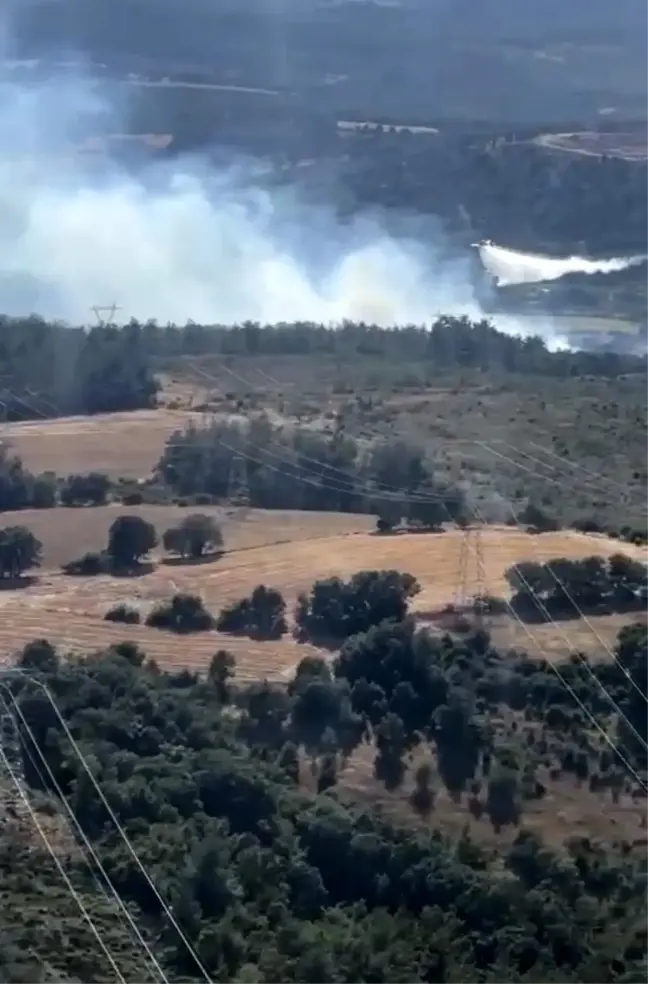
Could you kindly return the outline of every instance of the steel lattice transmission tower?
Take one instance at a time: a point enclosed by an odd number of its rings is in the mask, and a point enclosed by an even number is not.
[[[114,302],[110,305],[95,305],[91,307],[92,312],[94,313],[98,324],[101,328],[107,325],[114,325],[116,312],[122,309]]]
[[[478,623],[481,624],[483,619],[483,605],[474,605],[476,601],[484,599],[486,593],[484,556],[481,524],[470,524],[465,527],[461,539],[459,557],[459,567],[455,600],[455,609],[460,612],[473,612],[476,616]]]

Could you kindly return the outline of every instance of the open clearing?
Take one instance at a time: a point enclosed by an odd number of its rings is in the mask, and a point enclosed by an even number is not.
[[[337,575],[347,577],[360,570],[393,568],[410,572],[418,578],[422,589],[413,606],[422,619],[455,598],[460,578],[462,533],[453,530],[442,534],[406,534],[382,537],[367,532],[373,524],[373,517],[319,513],[244,511],[215,511],[222,517],[227,554],[220,559],[196,564],[156,563],[152,570],[137,577],[69,578],[55,569],[60,563],[105,544],[108,526],[121,512],[138,513],[155,523],[160,533],[188,513],[178,507],[123,508],[110,506],[98,509],[56,510],[21,514],[21,520],[44,542],[44,570],[36,581],[20,590],[6,590],[1,593],[0,650],[7,654],[36,637],[46,637],[69,650],[85,651],[130,638],[162,665],[203,669],[216,649],[225,646],[235,654],[241,678],[283,678],[312,647],[297,645],[289,636],[278,642],[254,642],[210,632],[182,638],[141,625],[126,626],[103,621],[107,609],[122,601],[135,605],[145,614],[155,602],[180,592],[200,595],[211,612],[218,612],[225,604],[245,596],[260,582],[281,590],[291,609],[299,592],[308,590],[315,579]],[[489,527],[482,533],[486,593],[500,596],[509,593],[504,573],[513,562],[524,560],[544,561],[560,556],[579,557],[623,551],[643,559],[645,550],[600,537],[564,532],[534,536],[506,527]],[[523,645],[526,649],[558,658],[567,652],[576,627],[580,633],[572,644],[579,649],[603,648],[590,633],[588,645],[583,645],[585,626],[579,622],[530,627],[531,638],[505,635],[513,628],[500,618],[494,628],[501,645]],[[622,620],[615,617],[589,620],[609,645]],[[473,556],[468,563],[467,591],[478,591],[477,563]]]
[[[52,471],[64,475],[76,472],[101,471],[113,477],[139,478],[149,474],[160,458],[166,441],[173,432],[182,429],[192,418],[197,420],[199,416],[182,410],[155,409],[93,416],[76,416],[34,421],[25,421],[2,424],[2,442],[8,442],[30,470],[35,472]]]
[[[524,829],[537,831],[552,847],[560,848],[568,838],[580,836],[598,838],[607,843],[624,840],[644,858],[646,849],[645,800],[624,793],[615,805],[610,796],[592,792],[587,785],[566,774],[557,780],[548,778],[547,770],[540,769],[537,777],[545,783],[547,791],[545,798],[524,802]],[[414,787],[413,777],[418,765],[434,758],[428,750],[415,749],[403,786],[393,793],[387,791],[383,783],[375,779],[373,773],[374,748],[364,744],[355,750],[339,777],[340,788],[352,797],[376,804],[392,819],[439,828],[458,838],[466,827],[473,839],[495,848],[509,846],[520,832],[517,826],[506,826],[496,833],[487,816],[476,819],[468,808],[468,795],[463,796],[461,803],[454,803],[441,783],[437,789],[434,808],[427,820],[418,819],[407,802]],[[309,785],[307,770],[303,768],[304,784]]]

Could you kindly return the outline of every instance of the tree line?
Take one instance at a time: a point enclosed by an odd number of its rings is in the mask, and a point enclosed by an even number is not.
[[[116,518],[110,526],[105,550],[97,552],[88,552],[63,565],[63,571],[70,575],[91,576],[103,573],[123,573],[140,567],[147,556],[159,543],[157,531],[154,525],[138,515],[124,514]],[[211,515],[195,513],[187,516],[176,525],[167,529],[162,536],[162,544],[167,552],[184,561],[198,561],[206,555],[216,559],[222,552],[224,544],[221,528]],[[0,578],[17,579],[27,571],[40,567],[43,545],[27,527],[16,525],[0,529]]]
[[[557,558],[542,564],[528,561],[520,562],[506,571],[506,578],[513,591],[511,602],[516,610],[529,616],[544,617],[543,612],[553,617],[577,616],[581,612],[600,614],[645,609],[648,596],[648,569],[646,563],[619,553],[609,557],[591,556],[580,560]]]
[[[47,321],[37,316],[13,317],[2,315],[0,319],[0,405],[5,420],[53,417],[69,414],[90,414],[131,410],[155,406],[158,385],[152,372],[151,355],[144,346],[140,327],[133,324],[122,329],[108,325],[85,328],[71,327],[63,323]]]
[[[385,329],[369,324],[345,324],[336,328],[316,324],[268,325],[249,323],[237,326],[165,325],[132,321],[122,329],[110,325],[78,328],[32,316],[21,318],[0,316],[0,404],[5,419],[13,420],[133,410],[155,406],[158,385],[154,373],[156,366],[183,355],[296,355],[327,353],[343,358],[371,356],[403,362],[426,361],[441,372],[462,369],[497,369],[508,372],[555,377],[594,375],[612,378],[630,372],[646,374],[646,359],[638,356],[581,352],[549,352],[541,338],[515,338],[496,330],[488,321],[471,322],[468,318],[438,317],[431,331],[414,326]]]
[[[430,527],[460,517],[464,509],[464,497],[460,490],[434,479],[422,447],[402,439],[373,441],[365,450],[340,428],[331,436],[304,427],[287,430],[274,426],[266,415],[258,415],[241,424],[227,419],[218,419],[206,427],[190,426],[171,435],[157,469],[160,479],[180,496],[208,493],[216,498],[267,508],[287,508],[349,512],[372,512],[384,517],[386,526],[396,525],[404,516]]]

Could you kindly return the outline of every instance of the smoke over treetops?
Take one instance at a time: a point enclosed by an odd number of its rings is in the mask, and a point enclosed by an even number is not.
[[[241,161],[217,168],[195,157],[147,164],[134,173],[105,158],[99,165],[74,151],[87,118],[100,119],[119,133],[119,104],[102,101],[90,81],[67,77],[25,87],[5,79],[0,86],[0,118],[5,136],[0,154],[0,280],[3,312],[16,315],[32,311],[75,324],[87,323],[92,305],[117,304],[122,318],[229,324],[249,319],[265,323],[302,320],[336,324],[346,319],[386,325],[431,323],[439,313],[482,317],[473,288],[470,259],[448,259],[438,226],[423,217],[409,226],[407,236],[390,234],[379,214],[364,214],[343,225],[331,210],[307,204],[296,189],[264,187],[257,162]],[[515,334],[528,333],[519,318],[496,316],[497,327]],[[549,344],[558,344],[548,318],[544,334]]]

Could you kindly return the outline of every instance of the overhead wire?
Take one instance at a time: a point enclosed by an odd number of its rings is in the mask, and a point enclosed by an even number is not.
[[[628,672],[622,665],[613,651],[596,631],[587,617],[578,607],[567,587],[549,566],[552,576],[570,602],[579,613],[592,632],[599,643],[613,660],[640,695],[643,700],[648,704],[648,698]],[[572,653],[580,657],[580,654],[562,628],[553,620],[547,607],[539,596],[532,588],[528,581],[521,573],[517,564],[513,564],[513,569],[526,590],[534,599],[535,603],[546,619],[553,623]],[[640,734],[609,693],[600,679],[596,675],[587,661],[583,663],[601,691],[605,694],[606,699],[614,708],[620,719],[624,721],[626,725],[638,741],[648,749],[648,743]],[[520,625],[531,639],[537,646],[537,642],[517,613],[507,600],[507,605]],[[433,501],[437,502],[441,501],[450,521],[454,522],[446,505],[443,497],[435,497]],[[271,456],[285,464],[290,463],[290,459],[283,458],[278,454],[270,452]],[[519,518],[511,506],[512,515],[517,529],[521,530]],[[481,523],[486,525],[483,517],[476,506],[473,506]],[[489,452],[494,451],[484,442],[475,442]],[[262,459],[255,458],[250,458],[258,464],[264,463]],[[325,488],[336,488],[327,483],[320,483]],[[555,668],[551,660],[547,658],[547,664]],[[412,501],[408,495],[402,497],[406,501]],[[601,728],[597,725],[598,730],[604,733]],[[251,457],[245,453],[243,457]],[[300,476],[285,476],[296,478]],[[579,701],[583,710],[584,705]],[[618,749],[614,749],[619,754]],[[574,695],[572,687],[572,696]]]
[[[81,845],[76,841],[81,854],[84,858],[99,890],[110,905],[110,901],[106,886],[108,886],[117,905],[120,918],[128,923],[156,973],[163,984],[168,984],[168,979],[146,940],[141,933],[133,917],[114,886],[97,853],[82,827],[61,788],[39,745],[19,703],[9,687],[0,682],[0,700],[8,711],[10,706],[18,717],[25,732],[29,738],[31,745],[22,744],[43,787],[47,788],[48,784],[55,790],[59,801],[77,835],[85,847],[86,853],[81,849]],[[47,774],[48,782],[46,783],[41,769],[30,749],[35,748]],[[101,879],[92,867],[88,856],[89,854],[100,873]],[[21,677],[32,680],[27,674],[21,674]],[[0,671],[0,679],[6,674]]]
[[[561,482],[559,478],[543,475],[540,471],[535,472],[538,478],[552,478],[554,483],[559,483],[561,486],[570,491],[580,491],[584,489],[590,490],[602,496],[609,496],[611,489],[597,486],[592,480],[584,480],[575,485],[565,482]],[[496,443],[512,450],[517,454],[544,468],[552,469],[555,472],[559,472],[558,466],[547,462],[508,442],[499,439],[497,442],[488,442],[489,444]],[[626,488],[625,493],[624,505],[631,508],[638,508],[640,504],[630,501],[630,489]],[[605,476],[600,476],[600,480],[605,480]]]
[[[505,597],[503,601],[508,611],[520,626],[530,640],[541,654],[545,662],[588,719],[595,729],[644,791],[648,793],[648,786],[621,751],[615,745],[611,737],[598,721],[557,667],[528,627],[520,617],[509,599]],[[535,598],[535,593],[532,587],[519,570],[518,565],[514,563],[512,567],[520,581],[531,596]],[[609,703],[617,712],[621,711],[613,698],[601,683],[602,688]],[[476,508],[476,516],[483,524],[483,519]],[[479,556],[476,554],[478,564],[480,564]],[[481,575],[486,574],[482,567]]]
[[[543,562],[544,568],[549,574],[583,622],[587,627],[601,647],[626,677],[633,687],[648,704],[648,698],[634,680],[629,672],[621,663],[613,650],[598,632],[587,615],[577,603],[564,581],[556,572],[550,562]],[[522,526],[513,505],[509,503],[509,510],[518,530],[522,530]],[[555,626],[566,640],[566,635],[560,626],[554,621]],[[645,738],[641,740],[646,744]]]
[[[315,485],[334,492],[347,494],[352,490],[347,487],[334,485],[331,481],[322,481],[324,475],[309,475],[306,479],[297,474],[288,474],[283,470],[275,467],[263,459],[269,456],[281,462],[282,466],[292,469],[301,467],[296,463],[287,458],[266,449],[258,449],[264,457],[259,458],[240,449],[233,448],[221,439],[217,439],[220,444],[232,454],[248,459],[259,465],[280,473],[284,478],[293,480],[300,481],[306,484]],[[383,485],[382,489],[366,485],[360,487],[365,489],[365,495],[371,495],[375,498],[392,498],[405,502],[439,502],[444,503],[446,498],[442,495],[422,495],[419,497],[415,494],[404,494],[399,490],[391,490],[389,486]],[[492,453],[525,471],[530,472],[538,477],[538,473],[529,469],[505,455],[501,454],[484,442],[476,440],[474,443],[482,447],[490,453]],[[331,471],[340,473],[350,480],[353,476],[348,475],[341,470],[321,462],[317,461],[318,468],[324,467]],[[535,599],[539,606],[543,604],[528,584],[528,583],[517,571],[521,581],[525,584],[528,591]],[[529,631],[527,626],[523,624],[519,618],[518,614],[514,612],[516,619],[523,626],[524,630],[530,637],[533,641],[533,636]],[[199,373],[213,382],[218,382],[213,377],[194,366]],[[615,706],[618,712],[623,714],[615,704],[608,692],[605,691],[607,699]],[[555,668],[549,659],[546,661],[555,671]],[[556,479],[546,479],[560,485]],[[239,377],[244,383],[249,384],[243,377]],[[546,616],[551,620],[549,613],[545,612]],[[307,456],[303,455],[304,460],[307,460]],[[602,686],[601,682],[596,678],[598,683]],[[356,484],[355,491],[359,490]],[[301,471],[307,471],[302,467]],[[317,459],[310,459],[315,462]],[[567,640],[570,647],[571,643]],[[443,507],[447,510],[447,506]],[[508,445],[513,448],[513,445]]]
[[[588,709],[585,706],[573,689],[559,672],[549,658],[544,654],[547,662],[558,675],[564,685],[569,687],[571,695],[576,699],[580,706],[588,715],[590,719],[597,729],[613,747],[616,753],[625,763],[627,768],[629,768],[639,783],[643,786],[643,782],[631,766],[614,745]],[[625,720],[629,728],[639,739],[644,745],[646,743],[645,739],[641,737],[637,731],[614,700],[603,684],[593,671],[589,664],[585,663],[590,675],[595,679],[597,684],[603,691],[607,700],[621,718]],[[514,564],[513,568],[528,592],[532,595],[540,611],[544,609],[543,614],[549,621],[553,621],[546,607],[520,572],[518,566]],[[526,634],[537,644],[537,642],[527,627],[522,621],[517,613],[507,600],[506,603],[516,619],[522,626]],[[282,459],[280,455],[271,453],[273,457],[285,464],[289,463],[289,459]],[[567,643],[575,654],[578,651],[572,645],[570,640],[562,633]],[[474,507],[477,515],[481,522],[485,525],[483,518],[476,507]],[[453,521],[447,506],[443,505],[450,521]],[[263,464],[262,459],[252,457],[252,460],[259,464]],[[321,483],[324,488],[331,488],[327,483]],[[233,451],[226,443],[220,442],[231,451]],[[237,452],[243,454],[244,457],[250,457],[242,452]],[[264,451],[265,455],[270,452]],[[286,476],[288,479],[292,476]],[[476,442],[480,444],[483,442]],[[298,478],[298,476],[291,477]]]
[[[49,688],[40,680],[22,672],[20,668],[8,667],[3,671],[5,675],[15,672],[20,674],[44,692],[73,750],[121,838],[130,856],[152,892],[165,915],[177,933],[207,984],[213,984],[212,980],[194,948],[173,914],[170,907],[160,893],[134,848],[129,838],[90,768],[84,755],[56,704]]]
[[[534,448],[542,453],[558,460],[563,467],[568,467],[582,472],[599,481],[605,481],[627,494],[629,491],[627,486],[609,477],[596,472],[588,468],[581,463],[572,461],[563,457],[553,450],[548,448],[533,441],[529,441],[529,447]],[[559,466],[554,466],[557,471]]]
[[[541,480],[549,482],[559,488],[574,492],[580,492],[584,487],[602,495],[608,494],[608,490],[594,485],[591,481],[574,485],[526,466],[489,446],[488,451],[517,468]],[[357,480],[357,476],[353,476],[338,467],[311,457],[299,449],[295,449],[295,453],[302,461],[311,461],[320,469],[339,475],[338,481]],[[364,494],[378,497],[377,492],[386,500],[402,498],[403,494],[400,490],[393,488],[382,482],[377,481],[366,487],[371,489]],[[557,467],[502,439],[497,439],[494,443],[504,446],[540,466],[558,471]],[[576,468],[580,467],[598,481],[613,481],[576,463],[566,462],[552,451],[537,444],[532,445],[546,454],[551,454],[562,462]],[[10,394],[20,403],[38,415],[39,419],[48,420],[52,419],[38,407],[18,394]],[[411,490],[406,501],[432,502],[440,499],[432,493],[424,493]],[[61,410],[54,405],[52,401],[27,390],[36,399],[40,399],[54,410],[56,418],[62,416]],[[211,382],[218,384],[218,379],[191,363],[190,368]],[[481,445],[480,440],[469,438],[455,438],[453,444],[472,444]],[[233,371],[230,367],[223,365],[222,368],[247,385],[253,385],[243,377]],[[165,449],[180,448],[185,446],[182,441],[176,443],[169,440],[165,445]],[[639,509],[640,505],[627,499],[624,504],[631,509]],[[86,429],[75,431],[66,430],[66,435],[87,434]],[[179,417],[186,421],[183,411],[175,410]],[[623,489],[628,496],[630,492],[618,483],[613,484]],[[265,454],[271,453],[264,449]]]
[[[255,446],[248,438],[247,445],[252,445],[260,455],[274,458],[291,467],[300,469],[310,477],[303,479],[299,476],[290,476],[312,485],[321,487],[327,490],[350,495],[357,490],[363,497],[387,501],[417,503],[431,503],[445,501],[447,496],[442,493],[418,493],[414,491],[407,492],[379,481],[372,483],[358,483],[358,476],[310,456],[296,448],[292,449],[298,460],[294,461],[268,449]],[[285,473],[267,464],[263,458],[247,454],[242,450],[233,449],[219,437],[215,439],[227,450],[280,473]],[[325,476],[321,474],[313,474],[310,470],[299,464],[299,459],[315,464],[318,468],[338,474],[340,478],[321,481]],[[216,382],[214,378],[197,367],[189,364],[197,372],[211,381]],[[337,481],[353,483],[352,487],[333,484]]]
[[[428,493],[418,493],[414,491],[406,494],[381,482],[376,482],[376,492],[371,485],[371,491],[365,492],[366,497],[373,496],[374,500],[381,498],[388,501],[418,502],[439,501],[446,497]],[[310,462],[327,471],[341,477],[335,481],[354,481],[357,487],[357,477],[337,467],[313,458],[296,448],[295,453],[301,460]],[[583,482],[577,486],[561,482],[557,479],[549,477],[516,462],[504,455],[499,454],[504,459],[541,479],[547,479],[554,484],[572,491],[582,491]],[[498,439],[498,443],[503,445],[543,466],[542,461],[502,439]],[[218,385],[218,380],[213,376],[194,364],[189,362],[189,368],[206,380]],[[481,444],[481,442],[469,438],[459,439],[454,443]],[[244,383],[249,382],[226,366],[222,366],[225,370]],[[602,495],[608,492],[589,484],[593,490]],[[262,449],[264,454],[277,457],[270,449]],[[625,503],[632,509],[633,503]],[[337,492],[343,491],[337,488]]]
[[[642,787],[647,788],[636,772],[618,749],[614,745],[609,737],[580,699],[569,683],[567,682],[544,652],[543,653],[547,663],[559,677],[564,686],[568,687],[570,692],[581,708],[589,717],[591,721],[600,733],[611,746]],[[585,664],[590,674],[595,680],[600,689],[602,689],[607,700],[621,718],[625,721],[629,728],[639,739],[646,746],[646,741],[637,731],[614,700],[603,684],[593,671],[587,662]],[[543,614],[549,621],[553,621],[546,607],[520,572],[518,566],[514,563],[513,568],[528,592],[532,595],[540,611],[544,609]],[[523,622],[508,600],[506,600],[507,606],[526,633],[537,646],[537,642],[528,628]],[[280,461],[284,464],[289,464],[291,460],[283,458],[277,454],[271,453],[272,457]],[[570,640],[562,633],[567,643],[575,654],[579,655],[576,649],[572,645]],[[450,521],[453,522],[451,515],[445,504],[441,507],[444,508]],[[485,524],[483,518],[476,507],[474,507],[477,515],[484,526]],[[263,463],[262,459],[252,458],[258,465]],[[329,484],[322,482],[322,486],[326,488],[331,488]],[[221,442],[228,450],[233,451],[227,444]],[[246,453],[238,452],[243,454],[244,457],[249,457]],[[517,517],[514,516],[518,529]],[[285,476],[288,477],[298,478],[298,476]],[[264,451],[264,455],[270,452]],[[475,442],[480,444],[483,442]],[[541,647],[538,647],[542,652]]]
[[[41,838],[71,897],[77,906],[82,916],[113,970],[117,981],[121,984],[128,984],[125,979],[104,941],[81,896],[73,884],[58,855],[51,843],[24,789],[19,777],[15,771],[6,753],[2,742],[0,742],[0,762],[11,779],[17,791],[34,826]]]

